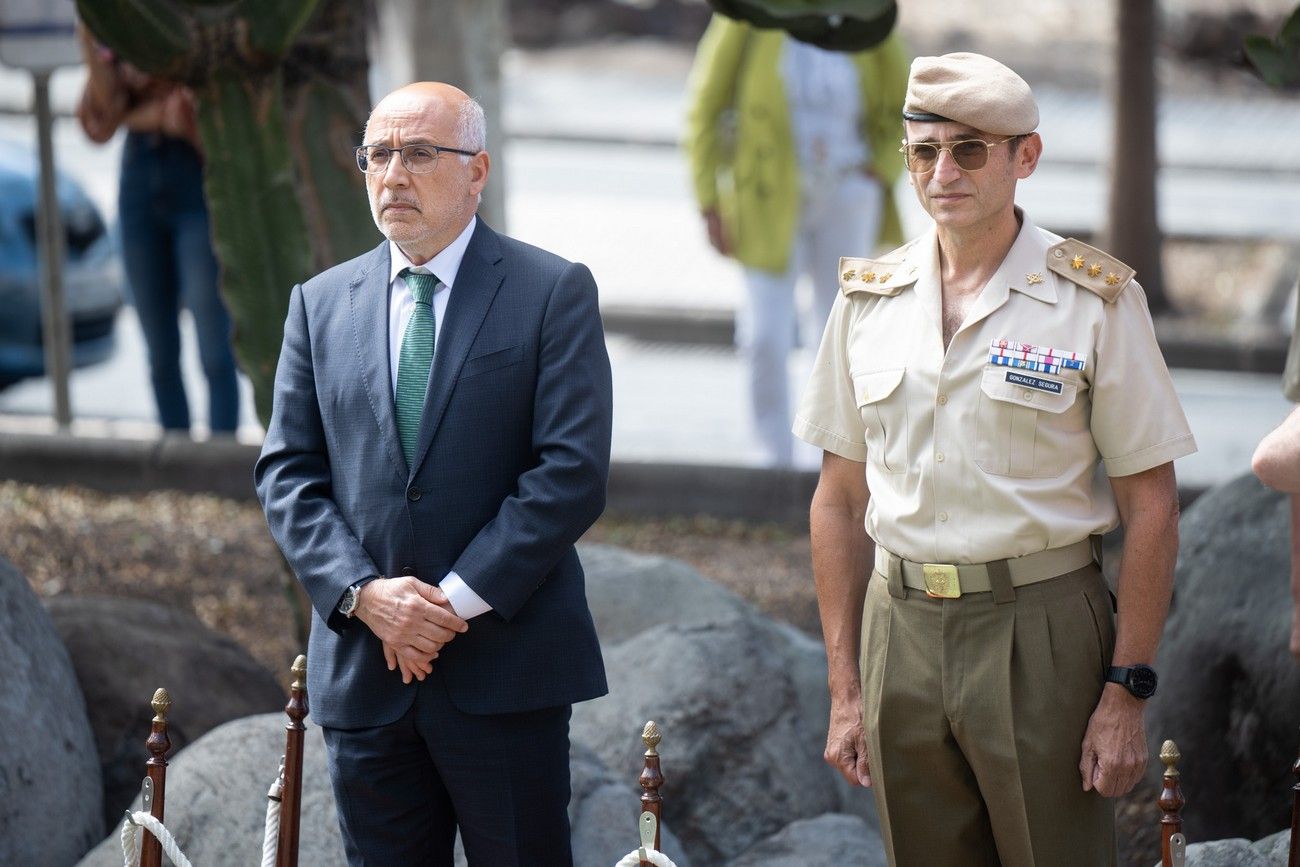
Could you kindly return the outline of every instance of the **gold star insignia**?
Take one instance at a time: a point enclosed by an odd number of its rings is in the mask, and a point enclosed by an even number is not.
[[[1096,277],[1100,275],[1102,271],[1102,266],[1098,263],[1094,263],[1088,266],[1087,272],[1090,277]]]
[[[851,281],[856,275],[856,270],[851,270],[844,271],[841,276],[843,280],[847,281]]]
[[[884,273],[879,276],[879,282],[884,283],[892,277],[892,273]]]
[[[1112,286],[1119,284],[1119,276],[1114,273],[1108,273],[1105,277],[1105,284]]]
[[[1032,273],[1026,274],[1026,280],[1028,285],[1034,285],[1043,283],[1043,274],[1036,272]]]
[[[1073,270],[1079,270],[1083,268],[1085,261],[1081,256],[1075,255],[1070,263]]]
[[[874,282],[876,278],[876,275],[874,271],[870,271],[862,274],[861,280],[866,283]]]

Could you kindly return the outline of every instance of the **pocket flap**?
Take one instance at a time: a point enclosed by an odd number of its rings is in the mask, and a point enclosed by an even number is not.
[[[989,366],[984,369],[981,385],[982,391],[993,399],[1055,414],[1063,412],[1075,402],[1078,385],[1041,374],[1002,366]]]
[[[523,357],[523,345],[516,345],[502,349],[487,352],[468,359],[464,364],[460,374],[461,379],[492,371],[521,361]]]
[[[853,375],[853,379],[856,399],[859,406],[863,406],[880,401],[894,392],[900,384],[906,368],[897,368],[886,370],[865,372]]]

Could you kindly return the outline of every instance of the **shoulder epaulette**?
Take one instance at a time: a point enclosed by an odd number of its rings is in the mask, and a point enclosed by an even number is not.
[[[911,243],[877,259],[854,257],[840,257],[839,289],[846,295],[863,292],[884,296],[895,296],[916,280],[916,268],[908,264],[906,257]]]
[[[1113,303],[1132,281],[1135,274],[1135,270],[1109,255],[1087,244],[1072,238],[1068,238],[1047,249],[1047,266],[1049,270],[1098,295],[1108,303]]]

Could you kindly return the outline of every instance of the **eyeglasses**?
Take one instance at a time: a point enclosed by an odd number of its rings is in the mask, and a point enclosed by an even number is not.
[[[368,174],[380,174],[388,169],[392,154],[399,153],[404,169],[413,174],[422,174],[431,172],[435,169],[439,156],[444,152],[467,156],[475,156],[477,152],[431,144],[412,144],[399,148],[392,148],[376,145],[363,145],[355,148],[355,158],[359,169]]]
[[[905,139],[899,151],[904,154],[908,170],[913,173],[924,173],[933,170],[942,151],[948,150],[959,169],[966,171],[976,171],[983,168],[987,162],[990,148],[1018,138],[1018,136],[1013,136],[994,142],[987,142],[981,139],[971,139],[954,141],[945,143],[908,143]]]

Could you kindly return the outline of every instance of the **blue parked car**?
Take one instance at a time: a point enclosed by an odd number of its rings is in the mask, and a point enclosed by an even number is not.
[[[29,145],[0,140],[0,389],[24,378],[44,375],[44,363],[36,220],[40,163]],[[123,271],[115,239],[107,232],[100,212],[77,182],[60,172],[56,183],[65,231],[64,304],[71,321],[73,366],[80,367],[102,361],[113,353],[115,320],[123,302]]]

